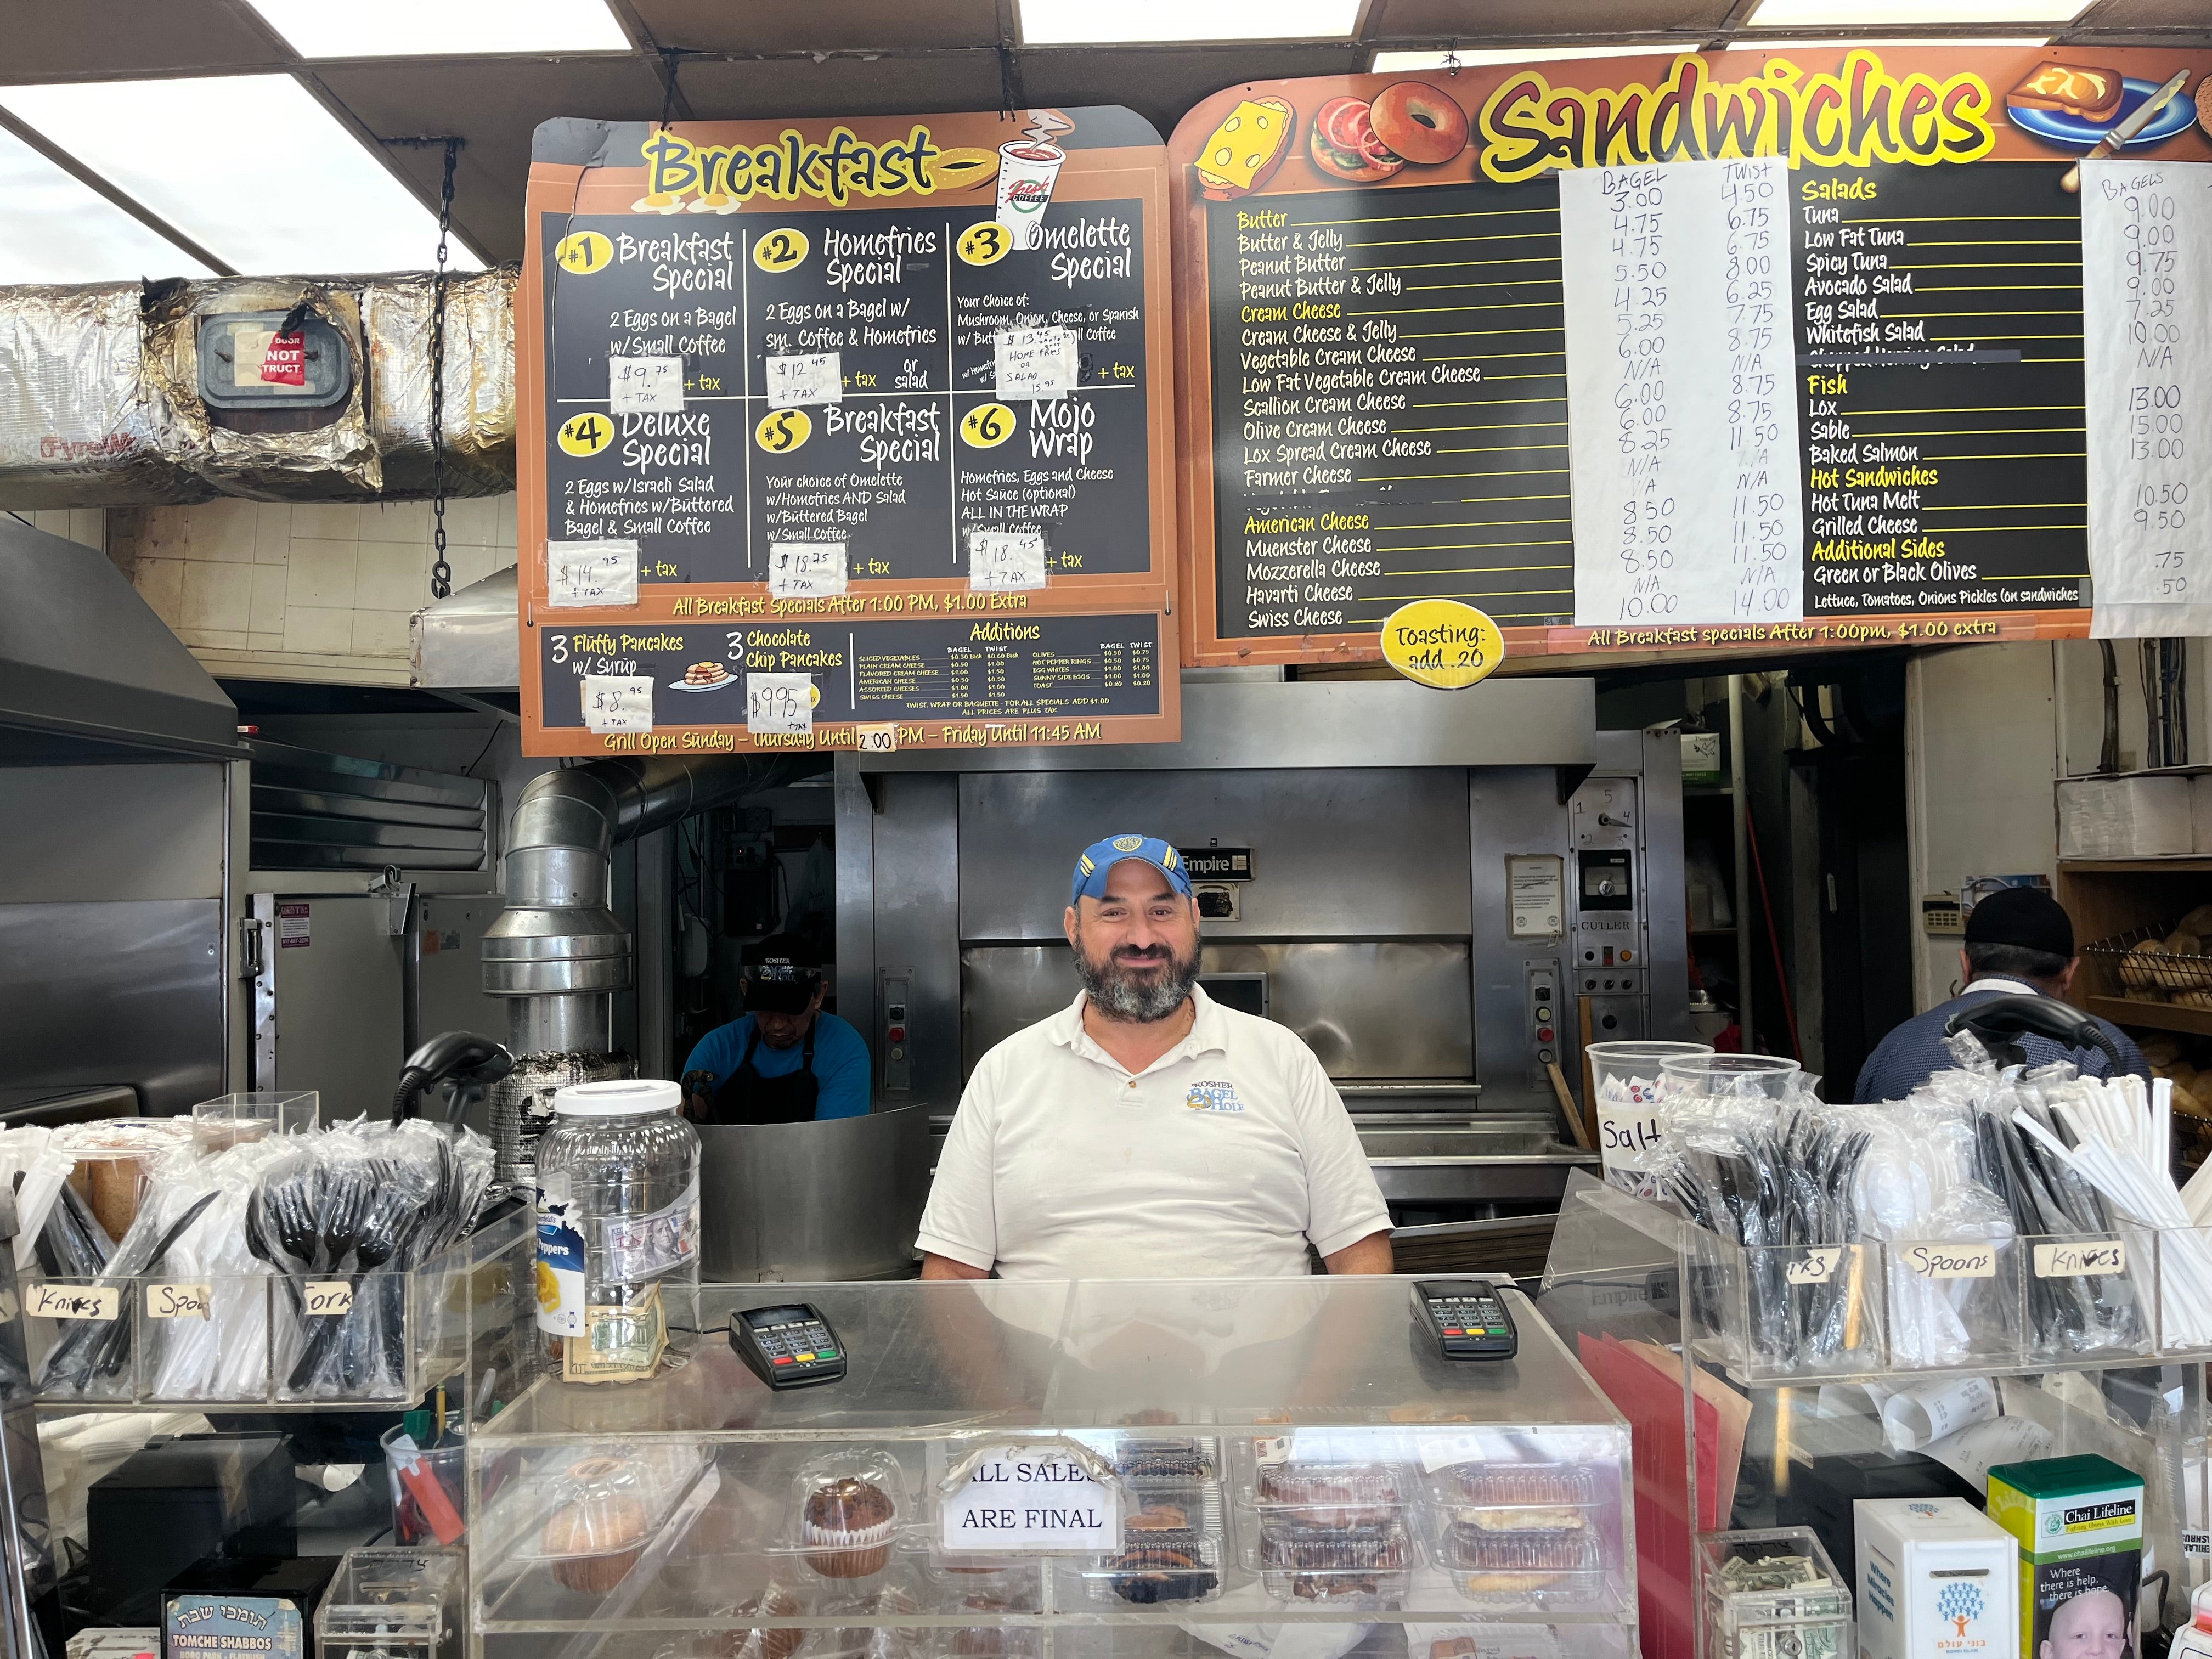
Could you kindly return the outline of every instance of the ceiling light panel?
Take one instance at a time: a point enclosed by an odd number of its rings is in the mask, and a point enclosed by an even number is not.
[[[0,104],[53,144],[240,271],[256,274],[333,273],[428,268],[434,260],[436,220],[355,137],[289,75],[262,76],[0,88]],[[475,270],[480,265],[457,243],[452,252],[455,268]]]
[[[2012,24],[2068,22],[2085,10],[2091,0],[1762,0],[1747,22],[1754,28],[1840,28],[1864,26],[1888,27],[1933,25],[1980,27],[1995,30]]]
[[[9,132],[0,128],[0,284],[129,281],[144,277],[211,275],[204,266]]]
[[[1455,61],[1462,67],[1504,64],[1634,56],[1665,56],[1698,50],[1697,43],[1648,42],[1631,45],[1583,46],[1543,46],[1462,49],[1456,52],[1382,51],[1376,53],[1370,69],[1376,73],[1449,70]]]
[[[378,0],[375,4],[340,4],[330,0],[249,0],[253,8],[305,58],[334,58],[486,54],[522,55],[629,51],[631,44],[604,0]]]
[[[1966,46],[1982,48],[2041,48],[2051,45],[2050,36],[1990,37],[1952,34],[1944,37],[1877,38],[1854,35],[1818,39],[1737,39],[1721,46],[1720,51],[1800,52],[1838,51],[1858,47],[1890,48],[1944,46]]]
[[[1272,0],[1264,5],[1251,0],[1018,0],[1022,39],[1026,45],[1135,44],[1350,38],[1357,23],[1359,0]]]

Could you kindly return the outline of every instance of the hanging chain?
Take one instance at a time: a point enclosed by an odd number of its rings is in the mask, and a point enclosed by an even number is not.
[[[431,336],[429,436],[432,453],[434,548],[431,584],[433,597],[442,599],[451,595],[453,571],[447,557],[447,535],[445,521],[447,501],[444,429],[446,320],[450,231],[457,154],[461,140],[450,137],[444,139],[444,161],[439,216],[439,239],[433,287],[434,306]]]

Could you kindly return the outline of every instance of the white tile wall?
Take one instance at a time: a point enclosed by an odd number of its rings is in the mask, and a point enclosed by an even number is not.
[[[227,498],[191,507],[134,509],[134,533],[118,532],[114,555],[148,602],[216,672],[243,676],[405,684],[409,617],[428,601],[433,515],[429,504],[264,503]],[[445,522],[456,590],[516,562],[515,498],[510,495],[449,501]],[[102,514],[27,514],[43,529],[85,531],[76,538],[104,545]]]
[[[33,528],[104,550],[106,547],[105,514],[100,508],[41,510],[15,514],[12,516],[30,524]]]

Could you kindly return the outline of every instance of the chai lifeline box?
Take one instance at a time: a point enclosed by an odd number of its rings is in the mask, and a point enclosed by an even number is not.
[[[2021,1659],[2080,1651],[2085,1643],[2096,1651],[2116,1652],[2133,1648],[2132,1632],[2140,1590],[2144,1482],[2127,1469],[2100,1455],[2086,1455],[1993,1466],[1990,1472],[1986,1512],[2020,1544],[2018,1591]]]
[[[2018,1659],[2017,1542],[1969,1503],[1955,1497],[1855,1501],[1859,1659]]]

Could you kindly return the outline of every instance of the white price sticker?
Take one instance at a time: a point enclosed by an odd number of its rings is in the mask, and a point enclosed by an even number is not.
[[[1479,1433],[1464,1432],[1447,1435],[1423,1435],[1416,1437],[1416,1448],[1424,1472],[1433,1474],[1444,1468],[1462,1464],[1487,1462],[1495,1449]]]
[[[1041,588],[1046,586],[1045,549],[1042,533],[1032,532],[975,531],[969,537],[969,577],[971,590],[1015,591]]]
[[[898,729],[896,723],[888,723],[859,725],[855,729],[855,742],[858,751],[864,754],[885,754],[896,752],[898,747]]]
[[[2034,1245],[2033,1262],[2034,1276],[2041,1279],[2106,1275],[2126,1271],[2126,1246],[2123,1240],[2115,1239]]]
[[[807,599],[842,594],[848,590],[848,543],[839,542],[771,543],[769,551],[769,585],[771,597],[777,599]]]
[[[1978,1279],[1996,1276],[1996,1246],[1989,1244],[1914,1243],[1899,1247],[1904,1265],[1910,1272],[1929,1279]]]
[[[653,680],[648,677],[586,676],[581,682],[582,712],[586,729],[595,733],[642,732],[653,730]]]
[[[1119,1496],[1066,1453],[1010,1447],[1005,1454],[980,1459],[960,1489],[945,1497],[941,1506],[941,1546],[948,1552],[1103,1552],[1122,1547]]]
[[[817,695],[811,675],[804,672],[789,673],[750,673],[746,674],[747,726],[753,735],[773,734],[804,735],[812,732],[812,709]]]
[[[772,410],[841,401],[842,390],[841,353],[830,353],[797,356],[769,356],[764,363],[769,405]]]
[[[640,545],[634,538],[569,542],[549,542],[547,549],[548,610],[636,605]]]
[[[112,1322],[118,1316],[120,1305],[119,1288],[112,1285],[80,1285],[34,1283],[27,1287],[27,1312],[33,1317]]]
[[[1055,400],[1065,397],[1076,383],[1079,370],[1079,340],[1075,331],[1055,326],[1000,331],[994,336],[997,396],[1001,399]]]
[[[211,1289],[210,1284],[204,1283],[159,1283],[144,1285],[145,1316],[151,1319],[198,1318],[204,1321],[211,1317]]]
[[[614,414],[679,411],[684,408],[684,363],[680,356],[617,357],[609,358],[611,412]]]

